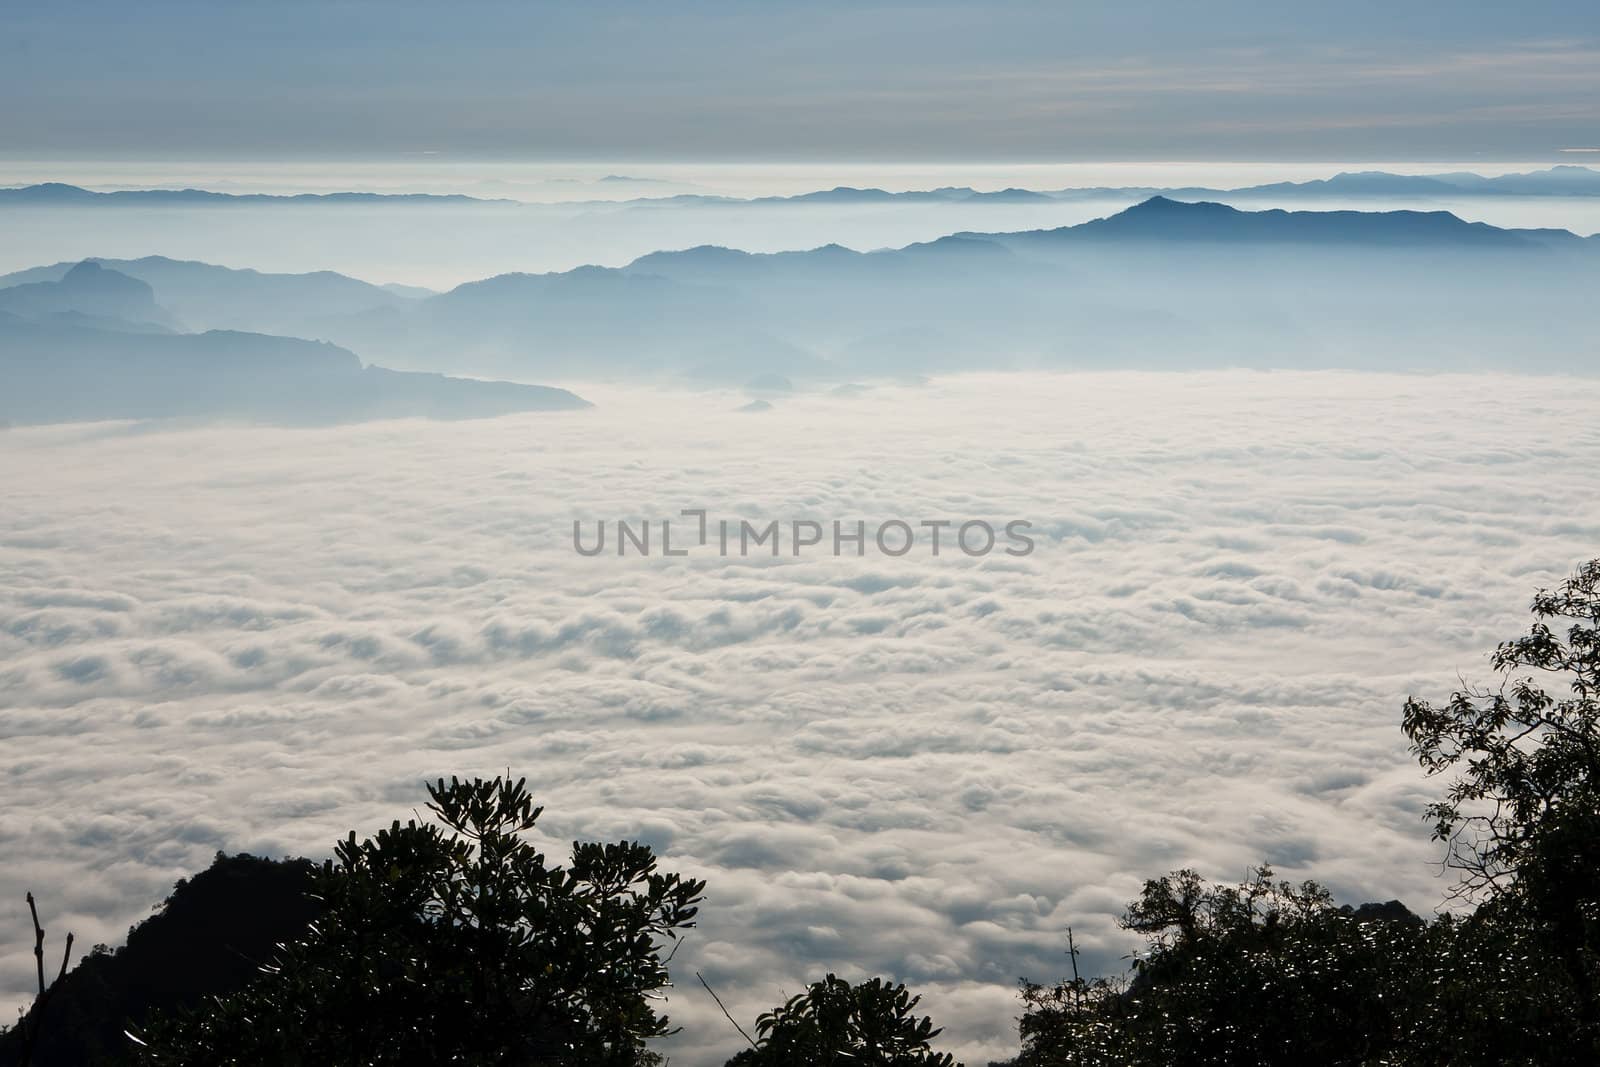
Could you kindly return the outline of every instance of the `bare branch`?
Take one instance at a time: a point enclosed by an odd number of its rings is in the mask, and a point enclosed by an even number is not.
[[[697,971],[696,976],[702,985],[711,996],[728,1020],[748,1043],[752,1049],[758,1049],[757,1044],[744,1030],[729,1012],[719,997],[709,985],[701,973]]]
[[[34,895],[29,891],[26,896],[34,931],[34,950],[38,988],[38,993],[30,1010],[24,1015],[20,1025],[22,1033],[22,1049],[19,1061],[20,1067],[26,1067],[30,1064],[47,1005],[67,972],[75,936],[69,932],[66,938],[61,966],[55,980],[47,987],[45,982],[44,953],[45,930],[39,920],[37,905]]]

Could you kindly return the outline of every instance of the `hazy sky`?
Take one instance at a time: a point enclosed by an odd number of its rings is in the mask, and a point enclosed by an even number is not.
[[[708,2],[578,4],[393,2],[223,4],[161,0],[27,4],[3,0],[0,11],[0,151],[9,156],[398,156],[429,151],[447,156],[568,159],[721,159],[1559,158],[1559,149],[1600,145],[1600,22],[1589,0],[1281,4],[1250,0],[1064,3],[732,3]]]

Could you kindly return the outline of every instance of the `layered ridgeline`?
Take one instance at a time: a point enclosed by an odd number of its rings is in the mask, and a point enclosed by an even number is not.
[[[113,373],[120,352],[185,375],[228,368],[236,389],[217,403],[232,411],[247,397],[276,411],[312,400],[308,390],[291,384],[276,392],[241,369],[293,368],[303,381],[317,367],[342,386],[316,386],[316,399],[335,413],[477,413],[579,403],[569,394],[399,377],[359,366],[357,352],[393,367],[528,381],[669,380],[735,384],[782,380],[804,387],[868,377],[970,370],[1080,368],[1189,369],[1229,367],[1590,373],[1596,369],[1600,308],[1590,297],[1600,276],[1600,241],[1561,230],[1502,229],[1436,211],[1245,211],[1214,203],[1154,197],[1117,214],[1074,226],[1014,233],[965,233],[893,250],[859,252],[835,245],[795,252],[752,254],[712,245],[647,255],[623,267],[497,276],[438,294],[398,291],[330,273],[275,275],[158,258],[100,261],[100,269],[154,288],[144,309],[63,295],[51,285],[85,290],[90,269],[60,263],[0,278],[0,348],[13,375],[24,365],[36,393],[73,408],[51,371],[71,377],[75,358],[95,375]],[[176,328],[268,335],[172,334]],[[157,389],[136,410],[160,411]],[[55,407],[47,417],[80,417]],[[99,400],[79,409],[104,414]],[[199,398],[225,396],[196,386]]]
[[[365,366],[353,352],[331,343],[236,329],[183,330],[191,309],[207,320],[234,318],[241,323],[294,318],[309,308],[338,312],[374,306],[361,290],[370,290],[380,308],[400,296],[334,275],[308,283],[302,278],[252,274],[248,296],[228,280],[240,272],[160,260],[142,261],[155,276],[186,280],[173,285],[185,313],[159,303],[150,282],[94,261],[14,275],[0,291],[0,420],[19,424],[85,420],[188,416],[220,416],[303,422],[410,416],[452,418],[583,407],[587,403],[564,389],[463,379]]]
[[[1557,230],[1510,230],[1464,221],[1446,212],[1253,212],[1155,197],[1113,216],[1075,226],[1017,233],[967,233],[892,250],[860,252],[832,245],[801,252],[753,254],[712,246],[647,255],[624,267],[498,276],[419,300],[397,299],[351,312],[329,309],[310,326],[316,335],[404,366],[526,379],[669,378],[735,383],[769,375],[819,383],[870,376],[1017,368],[1345,368],[1411,371],[1495,369],[1585,373],[1595,370],[1600,309],[1589,296],[1600,277],[1600,241]],[[298,308],[251,308],[262,326],[306,324]]]
[[[1421,175],[1376,171],[1342,172],[1326,179],[1224,188],[1201,186],[1101,186],[1034,190],[1022,188],[979,190],[965,186],[902,191],[844,186],[796,194],[750,197],[689,193],[591,201],[564,199],[565,203],[724,205],[774,205],[820,203],[875,204],[902,203],[975,203],[1010,204],[1114,198],[1145,198],[1156,194],[1185,199],[1220,197],[1244,199],[1410,198],[1449,200],[1483,197],[1600,197],[1600,170],[1574,165],[1559,165],[1544,170],[1488,176],[1466,171]],[[130,206],[271,206],[308,207],[350,205],[379,206],[455,206],[479,204],[522,205],[523,201],[456,194],[348,192],[283,194],[222,192],[193,188],[96,191],[65,183],[51,182],[0,190],[0,208],[11,206],[125,207]],[[614,192],[617,185],[635,184],[613,177],[587,185],[591,192]]]

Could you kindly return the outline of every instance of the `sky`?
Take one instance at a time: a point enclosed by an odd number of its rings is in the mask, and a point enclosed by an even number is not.
[[[227,4],[158,0],[135,4],[68,0],[50,4],[0,3],[0,149],[7,157],[432,158],[638,160],[1503,159],[1557,159],[1563,149],[1600,146],[1600,21],[1588,1],[1280,4],[1255,0],[1059,3],[741,3],[713,2],[576,4],[389,2]]]
[[[51,930],[75,930],[80,946],[111,942],[218,849],[320,856],[347,831],[370,832],[421,806],[423,780],[449,774],[527,774],[554,853],[573,839],[644,839],[670,869],[709,879],[700,926],[673,961],[674,1064],[714,1067],[739,1040],[691,976],[702,970],[745,1022],[827,971],[908,981],[967,1064],[1015,1054],[1016,978],[1060,978],[1069,924],[1093,974],[1120,971],[1131,942],[1114,919],[1145,879],[1185,865],[1230,881],[1265,859],[1288,877],[1321,879],[1343,903],[1397,898],[1428,914],[1446,897],[1422,811],[1443,787],[1415,766],[1398,725],[1402,700],[1489,679],[1488,651],[1526,629],[1531,593],[1568,575],[1600,541],[1598,383],[1561,378],[1208,372],[954,377],[922,386],[791,397],[762,415],[736,412],[745,396],[583,387],[593,410],[462,423],[408,421],[320,430],[109,424],[10,429],[0,477],[0,694],[9,818],[0,824],[0,901],[40,893]],[[1032,555],[789,556],[581,557],[570,546],[572,520],[672,518],[684,507],[747,520],[1029,519],[1038,541]],[[27,921],[0,923],[0,996],[18,1002],[31,975]]]

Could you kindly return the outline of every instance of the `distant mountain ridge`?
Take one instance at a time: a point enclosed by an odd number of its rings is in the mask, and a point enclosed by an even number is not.
[[[169,328],[174,324],[168,312],[157,304],[151,286],[142,280],[105,268],[97,261],[87,260],[74,265],[56,280],[39,280],[0,288],[0,311],[27,317],[55,316],[69,314],[110,321],[123,321],[133,326]]]
[[[224,416],[295,422],[332,422],[389,417],[463,418],[590,406],[567,390],[523,384],[460,379],[367,366],[349,349],[326,342],[239,330],[175,331],[150,284],[92,261],[72,265],[58,280],[29,281],[0,289],[0,421],[20,424],[109,419]]]
[[[380,353],[391,366],[528,381],[669,380],[739,384],[774,374],[804,384],[962,370],[1043,367],[1186,367],[1221,366],[1600,371],[1600,310],[1589,295],[1600,278],[1600,241],[1561,230],[1502,229],[1439,211],[1248,211],[1222,204],[1153,197],[1101,219],[1055,229],[955,235],[899,248],[859,251],[832,244],[799,252],[751,253],[713,245],[651,253],[615,269],[592,266],[545,274],[506,273],[418,299],[337,275],[267,275],[157,259],[121,261],[154,281],[158,297],[172,288],[200,304],[182,309],[190,326],[212,292],[236,301],[206,324],[239,330],[252,315],[280,325],[260,332],[325,338],[352,352]],[[296,304],[272,287],[324,286],[340,290],[306,329],[286,329]],[[40,277],[38,270],[11,275],[9,281]]]
[[[320,319],[398,307],[431,292],[407,293],[328,271],[288,274],[233,268],[154,255],[137,259],[99,258],[92,262],[147,284],[160,293],[164,305],[181,321],[194,329],[225,328],[291,334],[315,333]],[[56,281],[78,266],[75,262],[61,262],[0,276],[0,294],[18,284]]]
[[[282,194],[254,193],[229,193],[192,188],[95,191],[67,183],[47,182],[22,187],[0,188],[0,205],[22,204],[26,205],[155,204],[289,204],[306,205],[329,204],[426,204],[517,203],[509,200],[482,198],[456,194],[349,192]]]
[[[1341,212],[1245,211],[1225,205],[1155,197],[1102,219],[1052,230],[960,234],[901,248],[860,252],[832,244],[805,251],[752,253],[714,245],[650,253],[620,268],[586,267],[554,274],[501,274],[410,305],[390,318],[331,325],[331,336],[419,360],[446,351],[475,371],[553,377],[614,373],[648,377],[712,377],[734,384],[777,373],[797,382],[1024,366],[1349,366],[1412,369],[1501,366],[1600,371],[1583,341],[1599,324],[1582,292],[1600,278],[1600,243],[1561,230],[1505,230],[1438,211]]]
[[[1217,196],[1256,198],[1467,198],[1481,196],[1531,197],[1567,196],[1578,197],[1600,196],[1600,171],[1572,164],[1562,164],[1540,171],[1514,173],[1490,177],[1470,172],[1453,172],[1429,175],[1399,174],[1381,171],[1340,172],[1329,178],[1294,182],[1277,182],[1231,188],[1199,187],[1150,188],[1149,193],[1189,199]],[[1062,191],[1055,195],[1080,195],[1090,190]],[[1103,193],[1140,191],[1132,189],[1102,189]]]
[[[995,258],[1054,244],[1156,243],[1295,244],[1384,248],[1476,248],[1495,251],[1560,249],[1600,251],[1600,241],[1557,229],[1510,229],[1464,220],[1447,211],[1288,211],[1281,209],[1250,211],[1208,201],[1188,202],[1157,195],[1106,217],[1052,229],[1000,232],[964,232],[899,248],[861,252],[832,244],[805,251],[753,253],[712,245],[646,254],[621,268],[625,272],[725,280],[778,270],[789,264],[822,265],[844,270],[871,259],[886,263],[941,254]]]
[[[1519,230],[1466,221],[1447,211],[1288,211],[1281,209],[1249,211],[1210,201],[1187,202],[1156,195],[1115,215],[1057,229],[1009,234],[965,234],[956,236],[1000,241],[1016,246],[1026,241],[1044,239],[1189,241],[1303,243],[1330,245],[1407,246],[1445,246],[1505,249],[1530,249],[1583,241],[1567,230]]]
[[[460,194],[349,192],[283,194],[223,192],[193,188],[95,191],[67,183],[51,182],[0,189],[0,206],[276,205],[303,206],[351,204],[464,206],[468,205],[537,206],[718,206],[808,204],[976,203],[1009,204],[1115,198],[1124,199],[1161,195],[1177,199],[1236,197],[1262,199],[1379,198],[1454,199],[1480,197],[1600,197],[1600,170],[1572,164],[1559,164],[1544,170],[1491,176],[1462,172],[1423,175],[1373,171],[1340,172],[1330,178],[1226,188],[1206,186],[1099,186],[1033,190],[1017,187],[988,191],[965,186],[893,191],[875,187],[843,186],[794,194],[751,197],[689,193],[621,200],[525,201]]]

